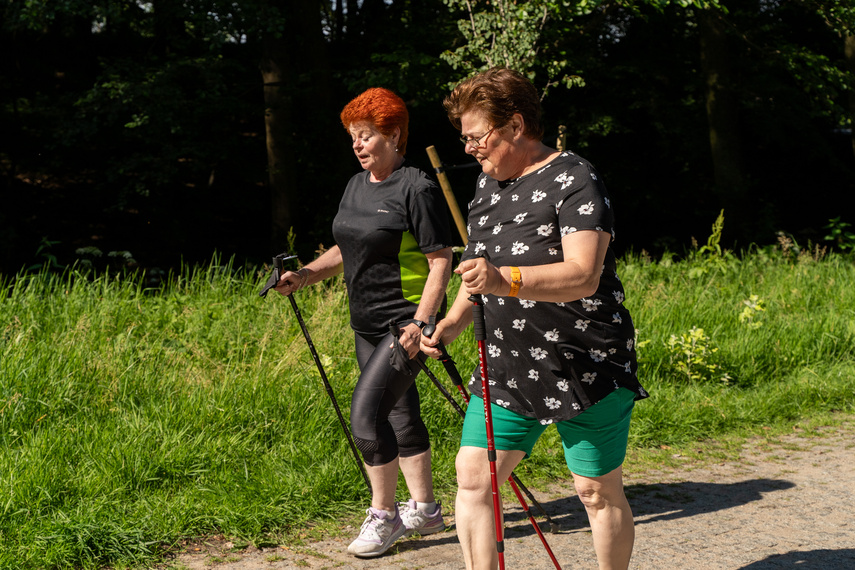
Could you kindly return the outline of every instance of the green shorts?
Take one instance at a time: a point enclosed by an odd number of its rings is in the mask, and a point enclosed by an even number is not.
[[[620,388],[576,417],[555,424],[561,437],[566,463],[571,472],[586,477],[596,477],[604,475],[619,467],[625,459],[630,421],[636,393],[626,388]],[[536,419],[520,415],[495,404],[491,404],[491,412],[493,421],[494,441],[496,450],[521,450],[529,457],[535,443],[548,426],[542,424]],[[460,445],[487,448],[483,400],[473,394],[466,413]]]

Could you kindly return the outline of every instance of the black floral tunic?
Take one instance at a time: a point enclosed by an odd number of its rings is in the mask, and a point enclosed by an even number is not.
[[[624,290],[616,272],[616,259],[609,247],[597,291],[593,296],[568,302],[554,303],[507,297],[483,296],[487,334],[487,357],[491,400],[497,404],[546,424],[572,418],[620,387],[635,391],[638,400],[648,396],[636,378],[637,367],[633,324],[628,310],[623,306]],[[564,152],[542,169],[513,180],[499,182],[482,173],[478,178],[475,197],[469,206],[468,227],[469,240],[462,259],[484,257],[497,266],[534,266],[563,261],[562,237],[579,230],[602,230],[614,234],[612,209],[606,188],[591,164],[570,152]],[[480,365],[473,373],[469,386],[473,393],[481,395]]]

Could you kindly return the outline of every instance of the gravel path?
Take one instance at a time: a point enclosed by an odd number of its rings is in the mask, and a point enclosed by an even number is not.
[[[762,439],[745,443],[738,460],[720,463],[688,461],[680,468],[626,476],[626,490],[635,515],[636,541],[631,567],[635,570],[733,570],[810,569],[855,570],[855,421],[849,419],[843,426],[821,429],[822,435],[806,437],[797,432],[769,443]],[[401,539],[386,556],[371,560],[359,560],[345,553],[350,537],[326,540],[301,547],[278,546],[269,548],[236,550],[231,543],[213,538],[188,546],[166,568],[231,570],[342,569],[446,570],[463,568],[452,516],[445,518],[451,530],[428,537]],[[544,533],[563,569],[597,569],[585,513],[570,486],[557,485],[551,490],[533,493],[561,529],[557,534]],[[506,509],[505,559],[508,570],[554,568],[541,543],[519,507]]]

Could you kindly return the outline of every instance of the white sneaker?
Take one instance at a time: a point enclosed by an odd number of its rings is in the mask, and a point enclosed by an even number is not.
[[[348,552],[358,557],[369,558],[379,556],[388,550],[407,530],[397,510],[394,518],[389,519],[385,511],[370,507],[365,511],[368,515],[362,525],[359,535],[348,547]]]
[[[409,536],[416,533],[423,536],[443,531],[446,527],[441,512],[441,504],[437,502],[435,513],[426,513],[418,509],[416,501],[411,499],[404,503],[398,503],[398,507],[401,518],[406,529],[406,535]]]

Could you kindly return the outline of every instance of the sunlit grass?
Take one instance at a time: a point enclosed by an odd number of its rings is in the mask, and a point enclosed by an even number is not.
[[[257,293],[266,276],[253,269],[236,268],[215,260],[207,267],[186,269],[156,289],[147,289],[143,277],[35,274],[8,280],[0,290],[0,471],[0,566],[21,568],[122,566],[149,559],[182,537],[218,532],[252,542],[289,532],[309,521],[329,521],[364,508],[369,497],[288,301],[275,293],[260,299]],[[851,256],[795,260],[760,253],[708,267],[701,261],[670,263],[628,257],[619,266],[638,333],[641,380],[652,396],[635,407],[630,445],[637,450],[679,445],[836,411],[852,412],[855,401],[855,269]],[[298,302],[345,416],[357,374],[343,282],[338,279],[298,293]],[[453,504],[454,464],[460,418],[424,376],[418,380],[434,452],[434,473],[441,500]],[[687,334],[694,327],[702,329],[712,351],[706,358],[728,377],[689,378],[678,363],[693,356],[667,347],[670,336]],[[551,451],[556,432],[550,429],[521,470],[535,480],[550,475],[566,476],[562,454]],[[449,347],[465,379],[478,359],[470,331]],[[763,308],[739,319],[753,295]],[[431,362],[432,369],[453,390],[442,368]]]

